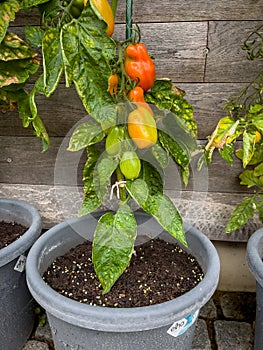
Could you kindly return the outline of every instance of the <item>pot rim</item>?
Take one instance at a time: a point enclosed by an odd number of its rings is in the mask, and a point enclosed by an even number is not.
[[[27,217],[23,217],[24,225],[28,225],[28,229],[23,235],[13,242],[7,246],[0,249],[0,267],[5,265],[12,261],[22,254],[26,252],[32,245],[41,233],[42,226],[41,217],[37,209],[27,202],[23,200],[15,199],[4,198],[0,198],[0,210],[6,211],[11,216],[7,219],[10,221],[19,221],[19,214]],[[19,212],[15,212],[16,209]]]
[[[250,270],[254,276],[257,282],[263,287],[263,260],[262,262],[263,256],[263,228],[260,228],[252,234],[247,243],[246,256],[248,266]]]
[[[191,235],[196,239],[201,241],[210,258],[204,278],[198,285],[188,292],[179,297],[169,301],[159,304],[142,307],[126,308],[118,308],[97,306],[93,306],[76,301],[59,294],[44,282],[39,272],[41,262],[40,261],[47,253],[45,252],[46,242],[61,231],[68,226],[78,222],[79,218],[74,218],[63,222],[55,226],[46,232],[35,242],[30,251],[27,260],[26,269],[28,286],[33,296],[39,304],[43,306],[48,313],[67,322],[83,327],[92,329],[108,331],[129,332],[157,328],[164,325],[171,324],[175,321],[175,313],[178,320],[199,310],[210,298],[213,294],[217,286],[219,278],[220,263],[216,249],[207,237],[195,228],[189,225],[185,225],[186,235]],[[52,246],[52,249],[59,245]]]

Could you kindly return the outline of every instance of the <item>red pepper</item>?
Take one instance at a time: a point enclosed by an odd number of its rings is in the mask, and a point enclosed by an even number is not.
[[[128,76],[140,86],[145,91],[151,88],[155,80],[156,75],[156,71],[154,63],[148,53],[145,45],[141,43],[135,44],[129,44],[126,48],[124,52],[124,67],[126,72]]]
[[[117,74],[114,74],[110,75],[110,76],[108,80],[108,90],[111,95],[115,94],[117,93],[118,83],[118,78]]]

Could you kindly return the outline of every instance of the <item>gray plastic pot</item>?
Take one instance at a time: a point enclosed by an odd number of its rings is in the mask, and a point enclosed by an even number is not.
[[[37,239],[41,231],[41,219],[37,210],[26,202],[13,199],[0,199],[0,221],[13,222],[26,226],[28,229],[21,237],[6,247],[0,249],[0,348],[4,350],[20,350],[31,334],[34,324],[35,317],[34,308],[35,303],[28,289],[26,282],[26,276],[25,271],[21,272],[13,270],[20,256],[27,253],[28,250]]]
[[[254,350],[262,350],[263,346],[263,261],[262,263],[263,255],[263,227],[254,233],[249,239],[247,245],[247,250],[246,254],[247,261],[249,268],[256,280],[256,324],[254,340]]]
[[[143,350],[147,349],[152,350],[191,349],[195,325],[199,310],[210,298],[214,292],[218,282],[220,266],[217,251],[207,237],[193,227],[187,229],[187,238],[190,250],[200,263],[205,273],[204,279],[192,290],[174,300],[151,306],[131,308],[112,308],[86,305],[62,296],[45,284],[41,276],[55,258],[62,255],[73,247],[87,239],[92,240],[97,219],[90,215],[79,219],[74,219],[55,226],[40,237],[31,249],[27,261],[27,280],[30,291],[38,303],[46,310],[56,350],[68,349],[89,350]],[[161,232],[160,236],[172,242],[176,242],[170,235],[163,231],[154,219],[142,212],[135,213],[138,226],[138,236],[150,232],[155,236]],[[176,336],[180,330],[183,334]],[[102,213],[98,213],[94,216],[98,217]]]

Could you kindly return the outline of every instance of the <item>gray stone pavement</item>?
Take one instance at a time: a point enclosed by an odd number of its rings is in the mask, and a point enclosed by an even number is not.
[[[216,291],[213,297],[200,311],[196,327],[194,340],[192,346],[192,350],[253,350],[253,340],[256,300],[255,293],[233,292],[224,292]],[[51,333],[48,323],[43,326],[38,325],[34,331],[30,339],[25,345],[22,350],[54,350]]]

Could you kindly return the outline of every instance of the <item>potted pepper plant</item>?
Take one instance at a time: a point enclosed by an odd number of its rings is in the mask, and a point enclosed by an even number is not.
[[[226,227],[226,232],[232,232],[238,229],[247,223],[253,217],[257,218],[259,222],[263,223],[263,111],[263,100],[262,96],[263,84],[263,70],[261,70],[254,80],[237,94],[232,96],[224,107],[230,114],[220,120],[214,132],[210,137],[205,149],[204,155],[208,164],[212,161],[212,155],[215,149],[218,149],[222,157],[232,165],[235,158],[242,162],[244,170],[240,175],[240,184],[245,186],[249,189],[254,189],[236,207],[233,212]],[[247,249],[247,262],[250,269],[256,280],[256,296],[257,300],[256,323],[254,349],[261,349],[263,341],[263,265],[262,261],[263,257],[262,247],[263,241],[263,229],[259,228],[248,240]],[[263,27],[262,25],[249,34],[243,45],[243,49],[247,51],[247,58],[250,60],[262,60],[263,56],[263,46],[262,33]]]
[[[210,240],[199,231],[184,224],[179,212],[172,201],[164,192],[164,174],[170,158],[178,165],[183,183],[188,184],[191,156],[197,150],[196,136],[197,130],[191,106],[184,97],[184,92],[174,86],[169,78],[158,79],[153,59],[142,42],[138,26],[132,26],[132,1],[126,0],[126,37],[122,42],[113,38],[115,13],[117,9],[117,0],[112,2],[91,0],[23,0],[22,5],[27,10],[38,5],[41,15],[41,27],[25,27],[26,38],[31,47],[42,47],[43,73],[39,76],[28,98],[29,113],[23,119],[25,125],[30,121],[39,120],[35,98],[38,93],[50,98],[63,76],[67,87],[73,85],[90,117],[86,122],[78,125],[71,136],[68,148],[69,152],[86,150],[87,160],[83,170],[84,198],[78,217],[57,225],[43,234],[30,251],[27,261],[27,280],[29,288],[36,301],[46,309],[56,349],[76,348],[85,349],[89,346],[93,349],[128,349],[132,348],[159,349],[163,347],[177,349],[190,349],[195,325],[199,310],[213,294],[219,278],[219,261],[217,253]],[[190,278],[174,272],[175,262],[172,258],[167,269],[158,260],[159,252],[146,261],[140,249],[145,241],[149,241],[148,254],[156,242],[160,250],[171,253],[182,261],[186,259],[183,269],[190,268],[192,283],[188,282]],[[158,263],[147,272],[137,267],[136,291],[147,300],[146,305],[137,300],[126,277],[135,264],[134,260]],[[106,198],[113,195],[116,188],[118,202],[116,211],[99,211]],[[69,280],[62,282],[63,287],[54,285],[59,279],[54,276],[68,276]],[[46,131],[39,134],[47,149],[49,141]],[[165,271],[165,276],[156,292],[151,290],[158,281]],[[63,267],[58,264],[65,259],[72,262],[71,267]],[[154,295],[163,295],[164,299],[160,301],[153,300]],[[79,299],[76,295],[78,290],[83,294]],[[84,272],[76,271],[84,265]],[[133,204],[142,210],[133,210]],[[163,240],[150,239],[158,236]],[[80,260],[81,256],[85,258],[84,264]],[[152,278],[156,270],[157,277]]]

